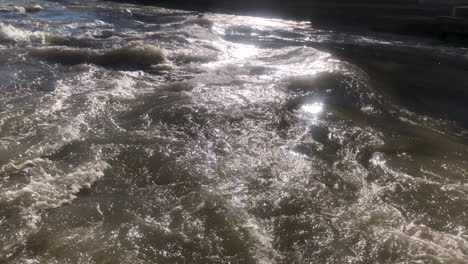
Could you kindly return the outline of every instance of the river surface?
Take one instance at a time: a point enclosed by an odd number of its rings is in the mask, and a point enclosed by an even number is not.
[[[19,1],[0,1],[0,228],[0,264],[84,263],[204,263],[296,263],[468,263],[468,49],[432,40],[373,33],[316,29],[309,22],[209,13],[204,14],[153,7],[95,1]]]

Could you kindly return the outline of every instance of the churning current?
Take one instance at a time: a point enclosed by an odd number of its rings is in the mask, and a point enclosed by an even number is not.
[[[468,64],[467,49],[432,40],[386,34],[316,29],[308,22],[184,11],[99,1],[2,1],[0,10],[0,263],[19,264],[158,263],[238,263],[242,264],[365,263],[468,263]]]

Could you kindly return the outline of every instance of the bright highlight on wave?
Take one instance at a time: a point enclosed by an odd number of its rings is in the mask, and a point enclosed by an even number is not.
[[[316,115],[324,111],[324,107],[322,103],[313,103],[311,104],[306,104],[301,107],[301,110],[305,111],[307,113],[312,115]]]
[[[431,263],[443,264],[468,263],[468,187],[468,142],[465,124],[468,96],[463,94],[468,79],[463,60],[453,54],[466,53],[465,48],[447,47],[440,49],[420,38],[410,50],[406,37],[398,42],[379,35],[368,37],[317,30],[306,22],[210,13],[206,14],[106,1],[84,0],[70,6],[69,1],[17,0],[22,5],[40,5],[44,9],[16,12],[0,12],[0,263],[17,264],[31,263],[90,264],[116,263],[265,264],[308,263],[350,264]],[[464,123],[458,123],[445,115],[451,110],[458,111]]]

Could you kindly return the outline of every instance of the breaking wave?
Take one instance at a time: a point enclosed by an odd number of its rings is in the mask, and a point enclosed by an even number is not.
[[[467,132],[463,117],[449,113],[463,113],[463,85],[467,75],[460,55],[463,49],[430,45],[421,40],[399,39],[395,36],[363,36],[314,29],[309,23],[265,18],[215,14],[198,15],[190,12],[127,4],[82,1],[79,6],[60,2],[50,4],[39,12],[17,14],[10,12],[0,14],[0,69],[0,263],[363,263],[466,263],[468,259],[466,176],[468,172]],[[22,0],[20,4],[46,6],[46,2]]]

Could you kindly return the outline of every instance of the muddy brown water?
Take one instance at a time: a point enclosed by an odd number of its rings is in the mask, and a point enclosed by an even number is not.
[[[202,17],[192,12],[98,1],[63,2],[43,1],[1,1],[0,24],[0,220],[0,263],[398,263],[468,263],[468,186],[468,133],[468,77],[467,50],[430,40],[384,34],[317,30],[311,23],[258,17],[207,13]],[[42,6],[34,12],[26,12],[25,6]]]

